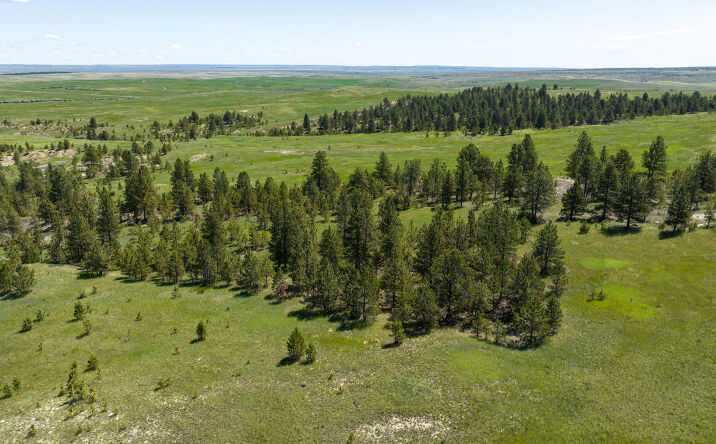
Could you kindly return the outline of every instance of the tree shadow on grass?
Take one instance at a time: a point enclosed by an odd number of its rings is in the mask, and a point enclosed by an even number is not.
[[[288,366],[294,364],[298,361],[291,358],[287,356],[287,357],[282,358],[277,364],[276,366],[279,367]]]
[[[365,321],[359,320],[348,319],[341,317],[340,320],[340,324],[337,329],[337,331],[343,331],[362,330],[368,327],[370,323]]]
[[[294,310],[288,313],[288,316],[296,318],[301,321],[308,321],[319,318],[327,318],[331,322],[337,322],[341,320],[341,318],[338,313],[332,312],[326,312],[311,310],[306,307],[302,307],[302,308]]]
[[[252,296],[255,294],[248,290],[244,288],[239,288],[234,296],[236,298],[247,298]]]
[[[381,346],[382,349],[390,349],[399,347],[401,344],[402,343],[391,342]]]
[[[28,294],[7,293],[5,294],[0,295],[0,300],[13,300],[22,298]]]
[[[684,230],[679,230],[675,231],[669,230],[668,231],[664,230],[666,231],[661,231],[658,236],[660,240],[663,240],[675,238],[681,236],[684,232]]]
[[[105,274],[98,274],[90,273],[82,271],[78,271],[77,274],[77,279],[82,280],[88,280],[100,278],[105,276]]]
[[[628,229],[624,226],[608,226],[610,227],[605,227],[601,229],[601,233],[609,237],[614,236],[619,236],[637,234],[641,231],[641,227],[631,227]]]

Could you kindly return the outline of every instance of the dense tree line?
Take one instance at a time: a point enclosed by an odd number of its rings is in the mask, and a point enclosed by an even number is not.
[[[716,190],[716,158],[711,151],[702,154],[696,163],[683,170],[675,170],[669,178],[667,171],[667,145],[662,137],[658,136],[642,154],[641,171],[635,171],[635,162],[627,150],[621,149],[614,154],[608,154],[605,146],[598,155],[587,132],[581,132],[574,151],[567,158],[567,173],[575,181],[562,197],[562,214],[569,220],[586,213],[591,213],[597,218],[603,220],[610,216],[626,221],[627,230],[637,220],[643,220],[650,211],[666,203],[667,210],[664,222],[674,231],[689,226],[692,214],[700,202],[705,204],[705,213],[708,225],[713,212],[713,204],[708,200]]]
[[[687,94],[680,92],[675,94],[667,92],[658,97],[649,97],[647,93],[632,98],[626,93],[616,93],[603,98],[599,90],[593,92],[549,94],[545,84],[539,89],[525,88],[509,84],[504,87],[476,87],[452,94],[405,96],[393,101],[386,99],[380,104],[365,109],[324,114],[312,122],[306,114],[302,125],[294,123],[285,127],[271,129],[268,135],[342,134],[392,132],[449,132],[460,131],[472,134],[508,134],[517,129],[532,128],[540,129],[587,124],[602,124],[643,116],[681,114],[716,110],[716,96],[703,96],[698,92]]]

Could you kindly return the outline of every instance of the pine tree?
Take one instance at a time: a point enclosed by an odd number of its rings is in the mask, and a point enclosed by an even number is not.
[[[75,207],[70,214],[68,227],[67,228],[68,232],[66,240],[66,254],[68,259],[74,263],[80,263],[89,250],[95,239],[96,235],[90,224],[88,219],[82,211]]]
[[[547,166],[542,163],[528,176],[525,189],[523,196],[523,206],[529,210],[532,219],[535,220],[538,214],[545,208],[552,204],[556,195],[555,184]]]
[[[429,285],[420,284],[409,302],[412,318],[416,324],[423,332],[428,333],[438,324],[438,320],[439,308],[437,304],[437,298]]]
[[[574,215],[582,213],[586,210],[586,200],[581,186],[575,182],[562,197],[562,206],[561,213],[567,216],[568,220],[572,220]]]
[[[375,173],[376,177],[380,180],[387,186],[392,185],[393,181],[393,173],[392,166],[387,155],[384,151],[380,151],[379,158],[376,164],[375,169]]]
[[[562,316],[562,310],[558,298],[555,296],[550,296],[547,300],[546,313],[547,323],[550,333],[552,334],[556,333],[559,328],[561,324]]]
[[[338,278],[334,264],[324,258],[321,262],[316,279],[315,287],[306,298],[309,307],[318,308],[325,313],[329,312],[334,308],[335,304],[338,300],[340,293],[340,287]]]
[[[287,344],[287,349],[288,357],[291,361],[295,362],[299,360],[303,355],[305,351],[306,345],[303,336],[297,327],[296,327],[290,335]]]
[[[598,179],[597,188],[597,194],[602,206],[602,212],[601,219],[605,220],[607,213],[612,209],[614,196],[617,192],[619,181],[619,173],[614,161],[610,160],[607,160],[603,167]]]
[[[306,349],[306,363],[313,363],[316,361],[317,357],[317,350],[313,343],[309,343]]]
[[[447,209],[452,202],[454,192],[455,188],[455,183],[454,178],[452,172],[448,170],[445,175],[440,192],[441,201],[443,208]]]
[[[653,177],[660,177],[666,174],[666,149],[667,147],[662,136],[657,136],[657,138],[653,141],[648,150],[643,152],[642,157],[642,165],[647,171],[647,180]]]
[[[97,225],[97,233],[101,241],[114,249],[118,246],[118,238],[121,227],[118,207],[116,203],[109,192],[103,187],[99,192],[99,199]]]
[[[716,218],[716,199],[711,201],[711,203],[706,206],[705,211],[705,218],[707,222],[706,227],[706,229],[710,228],[711,223],[714,218],[715,216]]]
[[[304,113],[303,124],[303,129],[305,134],[309,134],[311,131],[311,125],[309,117],[307,113],[305,115]]]
[[[472,293],[474,289],[472,286],[474,279],[473,272],[466,262],[463,254],[458,249],[452,249],[444,251],[434,262],[431,271],[431,285],[437,297],[437,301],[439,306],[446,311],[446,321],[452,321],[452,317],[459,307],[465,295]]]
[[[206,339],[207,335],[207,329],[206,325],[203,321],[199,321],[196,328],[197,341],[203,341]]]
[[[397,200],[393,197],[386,197],[384,201],[380,204],[378,215],[378,222],[377,226],[379,234],[380,246],[379,250],[381,263],[385,261],[390,257],[396,254],[402,254],[403,225],[400,220],[397,208]]]
[[[635,173],[631,173],[624,177],[620,185],[619,191],[616,197],[615,204],[615,211],[619,217],[627,220],[626,228],[629,229],[633,218],[647,209],[646,192],[644,185],[644,181]]]
[[[667,213],[666,224],[671,225],[673,233],[680,227],[686,226],[691,219],[692,212],[690,195],[686,178],[681,175],[676,175],[674,179],[674,183],[672,187],[671,198]]]
[[[86,273],[91,275],[100,276],[110,269],[110,259],[106,247],[97,241],[93,241],[81,264],[82,270]]]
[[[197,183],[197,193],[200,200],[203,204],[205,204],[212,200],[214,193],[214,188],[213,184],[209,179],[207,173],[201,173],[199,179]]]
[[[391,322],[391,333],[393,337],[393,343],[397,345],[403,344],[402,343],[405,338],[405,334],[401,321],[396,319]]]
[[[132,170],[125,180],[123,208],[125,212],[132,213],[136,221],[141,217],[146,220],[148,207],[151,203],[154,196],[154,191],[150,174],[146,166],[140,166],[137,170]]]
[[[15,270],[12,283],[12,293],[17,296],[23,296],[30,293],[36,282],[34,272],[35,271],[26,265],[18,265]]]
[[[378,308],[378,283],[375,272],[372,268],[367,266],[360,269],[350,268],[345,278],[347,282],[345,288],[343,295],[348,317],[362,322],[366,322],[371,318]]]
[[[547,276],[555,274],[559,270],[563,268],[564,251],[561,248],[556,226],[554,223],[550,222],[539,231],[533,250],[533,256],[538,263],[541,276]]]
[[[380,286],[387,294],[388,300],[390,304],[391,310],[395,308],[408,282],[408,271],[402,253],[396,252],[390,256],[383,270],[380,280]]]
[[[522,306],[515,321],[515,326],[522,342],[528,345],[533,345],[539,343],[544,339],[548,332],[549,327],[548,322],[547,311],[539,295],[535,294],[531,294]]]

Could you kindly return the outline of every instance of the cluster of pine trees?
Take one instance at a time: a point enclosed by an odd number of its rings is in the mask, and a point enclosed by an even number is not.
[[[129,279],[238,284],[255,291],[272,284],[283,297],[301,296],[310,310],[341,313],[347,322],[369,322],[379,310],[390,309],[396,321],[404,324],[409,331],[427,331],[439,323],[469,327],[500,342],[514,334],[513,343],[538,343],[558,327],[558,297],[564,289],[566,279],[556,232],[552,224],[541,230],[533,252],[517,258],[516,249],[527,241],[530,223],[501,199],[504,179],[500,162],[494,164],[472,144],[461,150],[454,172],[438,161],[425,173],[415,159],[393,168],[385,152],[380,155],[374,172],[357,168],[344,183],[329,164],[325,150],[316,153],[308,179],[301,185],[278,184],[271,178],[253,183],[244,171],[232,182],[221,169],[195,177],[187,161],[178,159],[171,170],[171,190],[160,195],[153,185],[151,152],[138,145],[136,150],[119,153],[111,163],[121,165],[119,176],[124,178],[113,191],[113,180],[100,181],[94,194],[84,186],[90,170],[96,167],[104,148],[85,146],[82,164],[42,169],[30,161],[18,163],[19,176],[14,184],[2,183],[8,191],[2,205],[3,232],[8,233],[7,245],[21,263],[37,262],[45,256],[50,262],[75,264],[90,276],[119,268]],[[554,183],[547,168],[539,163],[532,140],[527,136],[507,164],[525,180],[510,182],[510,204],[518,204],[533,218],[554,198]],[[437,207],[433,222],[419,229],[403,227],[398,210],[423,203]],[[472,211],[467,221],[454,219],[451,208],[473,199],[478,204],[500,195],[492,207],[482,212]],[[338,221],[318,234],[317,216]],[[122,247],[118,239],[123,226],[129,226],[130,241]],[[29,229],[21,229],[20,217],[32,217]],[[377,218],[373,212],[376,200],[380,200]],[[17,267],[17,260],[3,262]]]
[[[643,171],[635,171],[635,163],[628,151],[623,149],[610,156],[604,146],[598,156],[587,132],[581,132],[574,151],[567,158],[567,173],[575,181],[562,197],[562,213],[568,220],[590,211],[601,221],[612,215],[626,221],[627,230],[635,220],[644,219],[649,211],[668,203],[665,223],[675,231],[688,225],[694,210],[700,202],[706,202],[706,218],[709,225],[713,212],[713,202],[708,202],[710,195],[716,191],[716,158],[711,151],[702,154],[696,163],[683,170],[675,170],[669,178],[667,172],[667,145],[662,137],[658,136],[642,154],[641,164]]]
[[[542,211],[556,200],[555,180],[540,159],[533,141],[528,134],[512,147],[506,160],[493,161],[471,143],[459,151],[455,169],[436,159],[424,170],[419,159],[393,166],[386,153],[381,153],[373,170],[358,168],[343,182],[328,162],[327,151],[317,151],[306,181],[299,185],[278,184],[273,178],[253,182],[245,171],[232,180],[219,168],[195,177],[188,161],[177,159],[171,169],[169,191],[157,193],[153,178],[156,155],[152,142],[134,143],[132,149],[108,153],[105,146],[84,145],[80,163],[42,168],[32,162],[17,162],[18,176],[11,184],[0,174],[0,224],[6,259],[0,261],[0,292],[19,296],[31,290],[35,278],[26,264],[44,260],[78,265],[89,276],[119,268],[129,279],[236,284],[255,292],[272,284],[276,298],[301,297],[308,310],[340,316],[348,323],[370,322],[381,309],[391,311],[396,341],[406,332],[423,333],[440,324],[460,326],[499,343],[518,345],[539,344],[558,328],[560,320],[559,298],[568,283],[556,226],[549,222],[530,234]],[[684,226],[694,206],[712,194],[716,185],[716,161],[712,153],[704,153],[695,165],[666,177],[666,144],[658,137],[642,157],[643,172],[635,172],[633,161],[626,150],[597,156],[587,133],[582,133],[566,167],[575,183],[562,197],[564,215],[570,219],[592,208],[603,218],[611,213],[630,222],[642,216],[647,206],[668,202],[668,223]],[[399,211],[424,204],[435,208],[431,222],[418,228],[402,222]],[[453,209],[468,202],[473,204],[466,220],[453,217]],[[102,175],[93,193],[86,186],[86,179]],[[130,241],[122,247],[118,239],[123,228],[128,230]],[[330,225],[316,223],[319,218],[337,223]]]
[[[347,111],[321,115],[315,122],[305,115],[303,125],[293,123],[289,126],[271,129],[268,135],[281,136],[315,134],[338,134],[396,132],[421,132],[438,131],[448,133],[458,131],[474,134],[509,134],[515,129],[534,128],[538,129],[589,124],[606,124],[611,122],[643,116],[681,114],[716,110],[716,97],[702,96],[698,91],[688,95],[681,92],[676,94],[666,93],[659,97],[650,97],[645,92],[643,96],[630,98],[627,93],[616,93],[603,98],[600,91],[551,95],[544,84],[540,89],[520,88],[517,84],[503,87],[478,87],[465,90],[456,94],[446,94],[402,97],[393,102],[385,98],[381,104],[360,110]]]

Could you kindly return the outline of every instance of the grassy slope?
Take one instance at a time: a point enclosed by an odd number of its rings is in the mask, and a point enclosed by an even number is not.
[[[79,423],[92,426],[89,438],[153,436],[158,439],[172,435],[182,440],[280,441],[289,437],[309,441],[342,442],[352,430],[382,432],[393,416],[406,423],[412,417],[432,426],[422,432],[409,428],[409,436],[424,438],[441,429],[450,440],[592,440],[711,441],[714,436],[713,388],[714,334],[713,288],[716,283],[716,235],[700,230],[675,239],[661,240],[653,226],[633,235],[608,237],[594,230],[587,235],[577,235],[578,224],[559,224],[573,286],[564,298],[565,324],[550,344],[535,350],[511,350],[484,343],[451,328],[441,329],[428,336],[409,339],[403,348],[383,349],[389,338],[384,316],[365,330],[340,331],[340,323],[322,317],[306,319],[296,315],[301,303],[295,299],[279,305],[261,295],[248,296],[234,289],[219,289],[198,293],[194,287],[182,287],[182,298],[171,299],[171,286],[124,282],[117,273],[95,280],[76,279],[74,267],[35,265],[39,283],[34,293],[20,300],[4,301],[0,319],[0,375],[20,375],[25,386],[18,396],[0,402],[6,422],[0,424],[0,431],[17,438],[35,421],[42,433],[60,440],[69,439]],[[91,353],[98,355],[103,376],[84,375],[117,417],[101,412],[89,420],[82,414],[67,421],[55,395],[73,359],[83,364]],[[314,365],[280,366],[286,337],[298,325],[319,348],[319,361]],[[87,297],[95,330],[87,337],[78,339],[83,326],[69,320],[76,294],[95,285],[99,294]],[[40,307],[50,312],[50,317],[27,333],[18,333],[21,321]],[[191,344],[197,320],[209,319],[209,341]],[[586,302],[587,293],[597,285],[608,295],[602,302]],[[163,391],[153,391],[159,377],[172,375],[175,383]],[[144,320],[134,321],[140,311]]]

